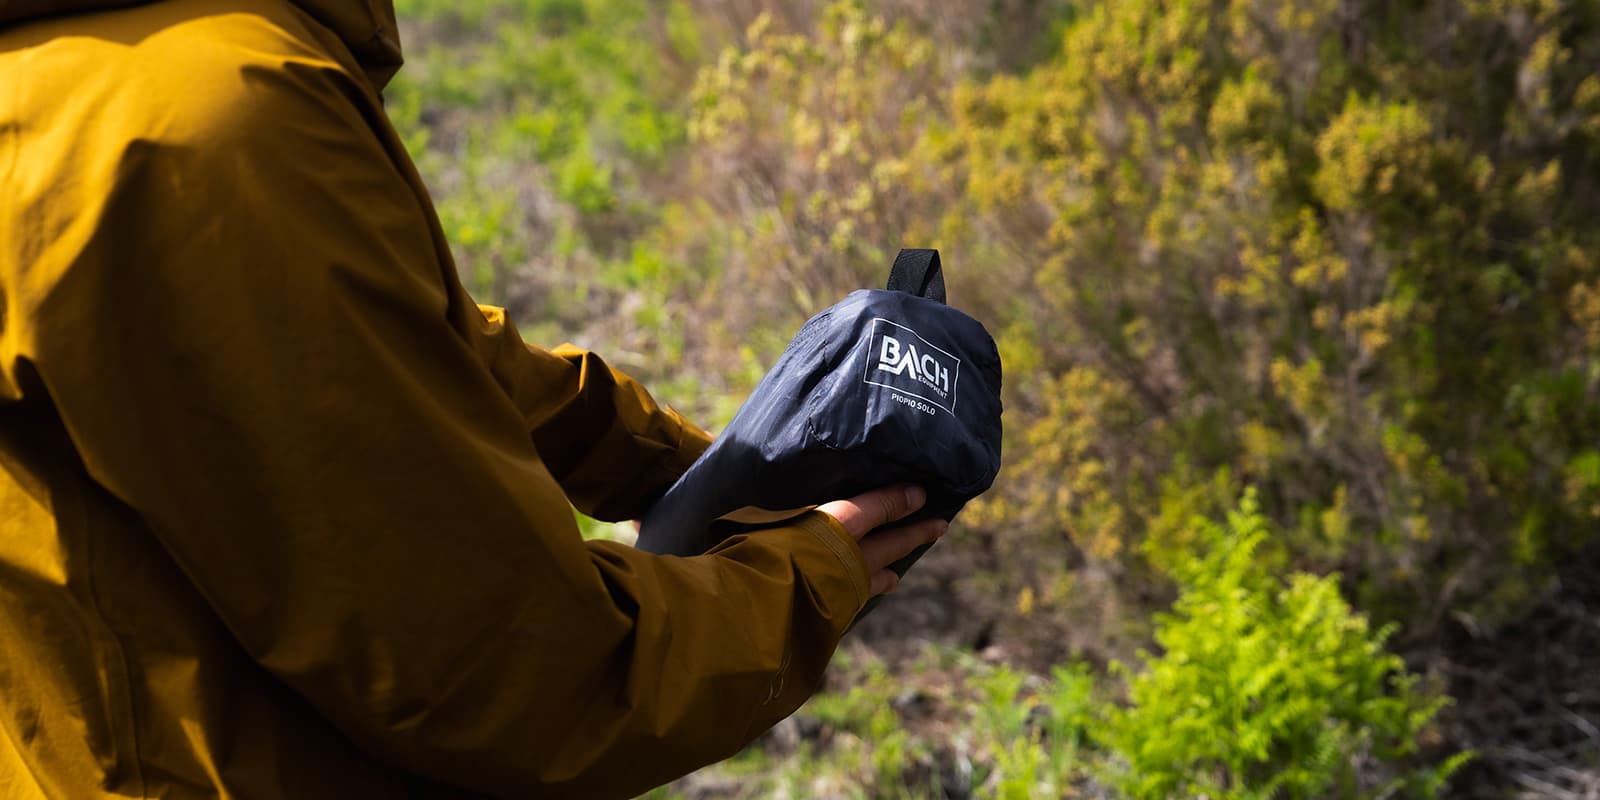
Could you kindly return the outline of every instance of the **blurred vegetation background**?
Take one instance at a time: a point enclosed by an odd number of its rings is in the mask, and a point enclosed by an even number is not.
[[[1006,462],[998,484],[846,644],[823,694],[740,756],[656,792],[657,797],[1600,797],[1600,317],[1600,3],[1547,0],[1118,0],[399,0],[408,61],[385,101],[434,193],[463,275],[481,300],[507,306],[534,341],[590,346],[710,429],[724,424],[803,320],[856,287],[879,285],[899,246],[940,247],[953,301],[994,332],[1006,364]]]

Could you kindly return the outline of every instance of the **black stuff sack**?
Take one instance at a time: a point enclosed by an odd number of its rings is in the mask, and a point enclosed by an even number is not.
[[[650,552],[684,556],[700,554],[747,525],[768,524],[821,503],[900,482],[922,485],[929,491],[926,506],[907,522],[934,517],[950,519],[970,500],[990,488],[998,473],[1001,451],[1001,363],[994,342],[981,323],[945,303],[944,283],[937,250],[905,250],[896,259],[886,290],[859,290],[809,320],[713,444],[648,511],[636,546]],[[924,551],[924,547],[893,566],[901,576]]]

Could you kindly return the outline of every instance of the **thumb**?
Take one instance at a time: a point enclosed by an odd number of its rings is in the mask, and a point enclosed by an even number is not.
[[[904,517],[921,508],[926,501],[926,491],[921,487],[910,485],[898,485],[870,491],[849,499],[834,501],[821,505],[817,509],[833,516],[855,538],[859,540],[874,529]]]

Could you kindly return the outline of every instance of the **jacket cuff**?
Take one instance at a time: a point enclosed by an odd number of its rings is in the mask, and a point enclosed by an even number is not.
[[[842,569],[855,598],[855,606],[848,624],[866,603],[870,597],[870,577],[867,572],[864,556],[856,539],[832,516],[824,512],[814,510],[806,513],[794,521],[793,525],[809,534],[829,551]]]

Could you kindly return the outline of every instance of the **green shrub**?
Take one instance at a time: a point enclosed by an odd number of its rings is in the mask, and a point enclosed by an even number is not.
[[[1008,470],[979,512],[1009,556],[1075,548],[1121,576],[1105,604],[1161,595],[1162,578],[1145,574],[1141,544],[1167,527],[1168,502],[1202,502],[1217,474],[1260,486],[1262,510],[1278,524],[1297,564],[1347,575],[1349,591],[1374,618],[1406,625],[1407,640],[1434,637],[1449,608],[1487,631],[1516,618],[1597,530],[1596,474],[1584,453],[1600,435],[1600,243],[1596,161],[1600,144],[1600,7],[1592,3],[1118,0],[1080,4],[1052,58],[1023,74],[959,83],[949,94],[950,123],[929,133],[939,164],[960,184],[940,233],[948,264],[983,263],[992,277],[978,307],[1029,326],[1010,351],[1036,355],[1029,373],[1008,372]],[[1071,607],[1053,621],[1066,628],[1082,613]]]
[[[1383,650],[1390,629],[1375,630],[1340,597],[1336,578],[1297,573],[1284,582],[1260,556],[1270,531],[1252,491],[1223,524],[1195,518],[1197,553],[1176,567],[1179,595],[1171,613],[1158,617],[1155,635],[1160,654],[1142,653],[1138,672],[1128,679],[1129,706],[1111,712],[1099,737],[1111,755],[1108,781],[1129,797],[1283,798],[1431,796],[1465,757],[1452,758],[1435,767],[1410,766],[1428,722],[1448,700],[1419,686],[1398,657]]]

